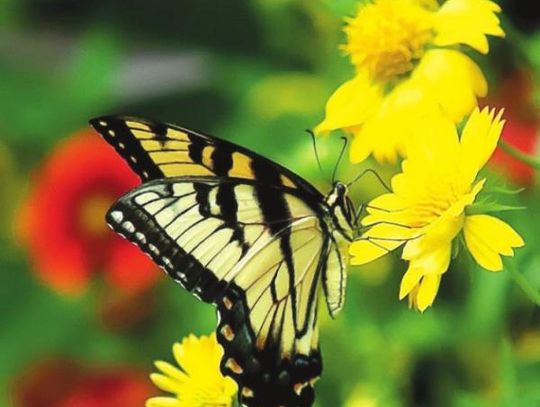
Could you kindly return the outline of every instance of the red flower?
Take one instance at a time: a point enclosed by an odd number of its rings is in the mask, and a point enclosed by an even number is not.
[[[12,389],[14,407],[136,407],[143,406],[146,399],[152,396],[154,391],[146,375],[142,372],[124,368],[86,368],[74,362],[63,360],[49,360],[38,364],[20,377],[16,379]]]
[[[506,120],[501,139],[527,155],[535,156],[538,148],[538,138],[540,131],[540,115],[533,103],[533,83],[532,74],[527,70],[523,69],[514,71],[503,79],[493,96],[484,101],[486,105],[505,108],[504,116]],[[535,172],[533,168],[514,158],[498,148],[490,161],[493,166],[501,170],[514,182],[520,185],[529,186],[533,183]]]
[[[34,178],[29,197],[22,210],[18,226],[19,234],[29,250],[34,269],[45,283],[63,293],[77,294],[85,288],[95,272],[102,271],[107,282],[123,289],[136,290],[148,287],[159,275],[152,262],[135,247],[109,230],[104,219],[105,213],[114,200],[138,184],[138,179],[116,153],[93,131],[88,130],[76,134],[64,140],[56,146]]]
[[[85,381],[62,402],[57,407],[117,407],[121,406],[130,407],[134,407],[143,406],[146,399],[152,395],[153,390],[149,385],[146,375],[132,372],[105,372],[100,375],[89,376]]]

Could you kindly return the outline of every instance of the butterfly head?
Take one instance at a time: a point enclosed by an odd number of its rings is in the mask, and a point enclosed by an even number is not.
[[[348,188],[346,184],[338,181],[335,182],[331,191],[327,196],[325,200],[330,210],[333,220],[333,222],[337,230],[348,240],[352,240],[354,236],[354,231],[356,228],[356,215],[354,206],[348,194]]]

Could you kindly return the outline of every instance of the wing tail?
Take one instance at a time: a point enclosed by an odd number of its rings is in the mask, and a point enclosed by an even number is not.
[[[321,374],[322,370],[322,360],[318,347],[311,350],[308,355],[300,354],[293,354],[288,358],[282,358],[279,340],[267,343],[263,349],[258,350],[255,341],[256,336],[252,329],[249,317],[250,311],[243,291],[233,283],[229,287],[226,294],[218,305],[219,323],[217,329],[217,339],[224,349],[224,355],[221,365],[222,372],[231,377],[240,384],[239,397],[242,404],[251,407],[273,407],[284,406],[307,407],[312,405],[314,398],[314,383]],[[316,318],[312,329],[317,336]]]

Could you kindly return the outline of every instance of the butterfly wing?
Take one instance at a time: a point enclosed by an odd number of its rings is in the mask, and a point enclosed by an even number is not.
[[[236,380],[240,387],[240,398],[246,406],[311,406],[314,397],[313,383],[319,377],[322,367],[318,346],[317,307],[321,278],[331,248],[331,244],[317,215],[309,205],[293,193],[284,193],[280,187],[268,185],[255,185],[230,179],[220,180],[203,178],[171,178],[151,181],[133,190],[114,204],[106,218],[113,229],[138,245],[183,286],[204,301],[215,304],[219,313],[218,338],[224,349],[222,371]]]
[[[316,200],[323,200],[321,193],[309,183],[291,171],[249,150],[224,140],[174,125],[128,117],[114,116],[105,116],[90,120],[90,124],[106,139],[144,181],[168,177],[189,177],[196,176],[226,178],[235,178],[278,186],[287,189],[293,189]]]

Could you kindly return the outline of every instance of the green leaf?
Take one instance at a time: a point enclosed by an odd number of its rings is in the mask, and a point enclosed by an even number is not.
[[[517,195],[524,191],[525,189],[526,188],[511,189],[506,186],[494,185],[486,185],[483,190],[482,192],[485,193],[495,193],[509,195]]]
[[[506,211],[515,211],[528,209],[523,206],[518,206],[501,204],[496,202],[485,202],[478,202],[466,207],[465,211],[466,215],[473,215],[490,213]]]

